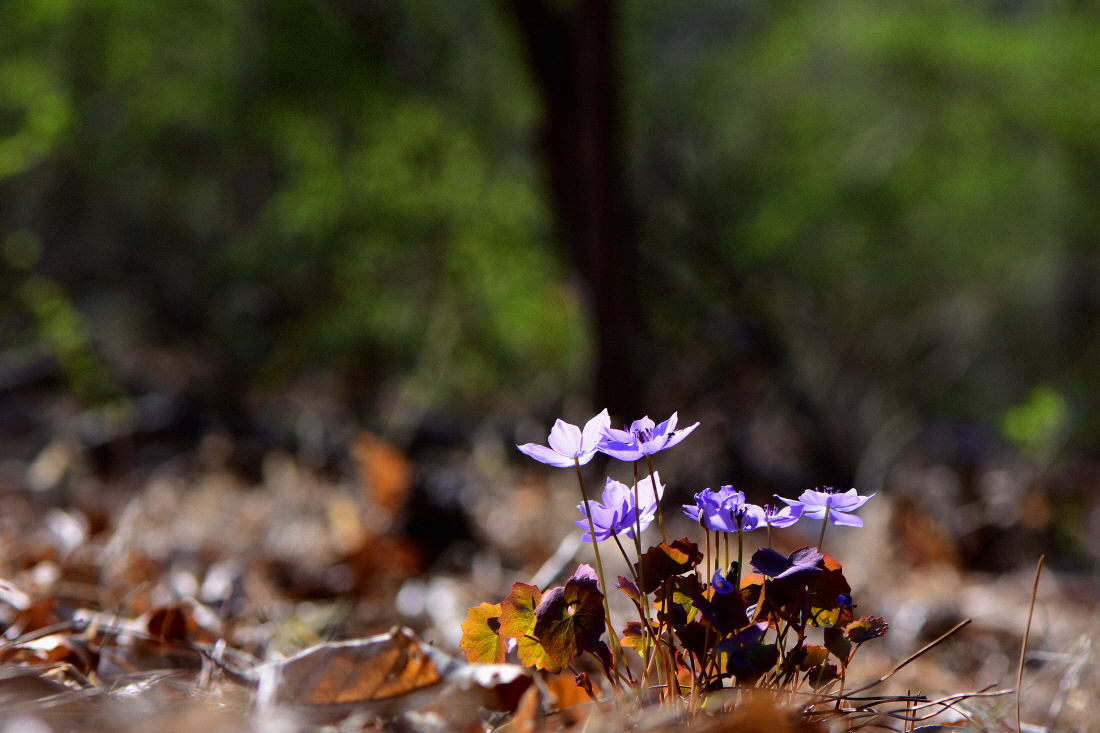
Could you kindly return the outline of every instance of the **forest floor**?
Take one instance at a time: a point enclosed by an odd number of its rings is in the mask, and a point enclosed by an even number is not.
[[[79,412],[59,396],[43,393],[0,404],[0,422],[7,427],[0,479],[0,731],[263,731],[395,729],[486,730],[512,719],[483,710],[509,696],[509,679],[473,680],[454,671],[465,610],[484,601],[498,603],[517,579],[545,587],[591,557],[573,529],[577,499],[570,478],[524,463],[503,436],[485,428],[466,441],[435,440],[407,454],[372,434],[352,430],[339,434],[333,460],[322,450],[263,447],[215,430],[190,441],[140,434],[133,415]],[[896,664],[962,621],[971,622],[875,689],[875,694],[942,696],[1013,689],[1035,567],[995,575],[960,568],[947,535],[913,507],[881,493],[862,510],[864,529],[829,528],[828,553],[842,562],[863,614],[881,615],[891,624],[888,636],[867,645],[850,669],[850,686],[886,675]],[[1099,730],[1096,700],[1100,684],[1092,643],[1097,633],[1097,584],[1092,577],[1046,569],[1038,586],[1021,697],[1025,730]],[[538,681],[547,718],[526,717],[515,730],[661,729],[675,724],[652,709],[646,721],[599,711],[566,673]],[[1015,693],[967,699],[932,722],[992,730],[1015,730]],[[787,550],[816,542],[814,527],[780,536],[777,547]],[[698,530],[674,512],[668,522],[675,537]],[[612,620],[627,618],[626,598],[613,598]],[[903,723],[876,718],[862,724],[901,730]],[[759,729],[727,718],[724,729]],[[610,575],[625,571],[608,559]],[[29,413],[53,418],[28,422]],[[715,724],[703,715],[699,729]],[[370,643],[337,644],[372,637]]]

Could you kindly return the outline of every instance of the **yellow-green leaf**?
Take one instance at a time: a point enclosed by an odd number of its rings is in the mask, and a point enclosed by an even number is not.
[[[499,633],[500,626],[501,604],[482,603],[477,607],[469,608],[467,615],[467,620],[461,624],[463,635],[459,646],[465,654],[467,661],[471,663],[504,663],[506,654],[506,643]]]

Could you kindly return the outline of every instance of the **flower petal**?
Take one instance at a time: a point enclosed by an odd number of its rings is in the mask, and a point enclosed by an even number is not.
[[[775,577],[789,568],[791,564],[787,557],[776,551],[770,548],[761,548],[754,553],[750,560],[750,565],[758,572],[769,577]]]
[[[841,512],[831,512],[829,515],[834,524],[842,526],[861,527],[863,526],[863,520],[859,517],[854,515]]]
[[[805,490],[798,500],[809,508],[813,508],[824,507],[828,505],[829,500],[832,495],[828,493],[814,490]]]
[[[750,504],[746,503],[740,512],[741,516],[741,531],[751,531],[761,527],[766,526],[766,515],[762,507],[754,504]]]
[[[599,445],[598,450],[603,453],[613,458],[626,462],[632,462],[640,459],[646,454],[637,449],[636,445],[632,443],[624,443],[605,441]]]
[[[542,463],[557,467],[570,467],[574,465],[573,458],[564,456],[544,446],[532,443],[521,445],[516,445],[519,450],[530,457]]]
[[[550,432],[548,441],[551,448],[562,455],[572,458],[582,453],[581,446],[582,433],[578,427],[558,419]]]
[[[610,418],[606,408],[586,423],[582,432],[581,443],[581,449],[585,452],[594,451],[602,438],[604,429],[610,427]]]
[[[690,426],[675,432],[670,435],[662,447],[667,448],[673,447],[679,443],[691,433],[699,424],[698,422]]]
[[[668,435],[674,432],[678,417],[675,411],[668,419],[655,426],[652,432],[653,438],[656,438]]]

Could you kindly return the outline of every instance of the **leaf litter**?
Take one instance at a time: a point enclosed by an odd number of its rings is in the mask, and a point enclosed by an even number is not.
[[[594,703],[589,693],[598,661],[564,668],[577,651],[594,651],[593,629],[602,631],[601,592],[582,573],[551,596],[519,582],[501,604],[476,604],[485,582],[443,579],[426,564],[424,550],[394,527],[408,500],[415,465],[377,436],[359,436],[349,443],[349,454],[359,465],[360,484],[304,466],[290,454],[270,451],[253,479],[209,455],[189,469],[170,466],[112,483],[97,479],[80,447],[49,447],[27,468],[33,487],[11,486],[0,492],[0,542],[5,550],[0,590],[0,731],[254,731],[391,730],[430,731],[662,730],[685,726],[679,712],[658,708],[631,709],[607,696]],[[849,701],[859,724],[904,728],[896,717],[956,710],[955,722],[1008,720],[996,698],[972,698],[967,709],[946,696],[938,704],[898,688],[954,689],[971,680],[938,655],[943,644],[894,675],[878,697]],[[830,716],[792,716],[783,710],[793,702],[758,694],[690,719],[692,730],[825,731]],[[952,654],[985,642],[1010,647],[1012,636],[996,602],[1019,603],[1009,582],[952,585],[961,612],[978,610],[980,635],[950,640]],[[1054,652],[1032,684],[1054,686],[1061,719],[1071,719],[1091,681],[1090,645],[1078,643],[1064,661]],[[647,585],[666,578],[676,606],[695,596],[678,574],[701,560],[677,540],[645,559],[641,574]],[[831,674],[824,650],[875,638],[881,619],[867,615],[821,646],[808,643],[799,667]],[[731,638],[721,662],[733,674],[756,675],[768,652],[750,630]],[[456,632],[463,620],[446,608],[480,609],[464,621],[485,626],[479,663],[466,664]],[[511,496],[539,497],[538,479],[516,473],[503,477]],[[735,594],[692,600],[719,622],[745,607],[721,610]],[[907,603],[935,604],[923,593],[895,585],[891,621]],[[394,600],[420,583],[420,610],[402,620]],[[533,672],[506,659],[526,662],[523,649],[548,655],[542,671]],[[641,598],[629,580],[620,577],[619,601],[629,606]],[[556,655],[531,641],[538,623],[543,636],[560,641]],[[869,677],[890,663],[881,653],[864,657]],[[841,613],[835,602],[821,602],[815,613]],[[491,512],[474,508],[475,518],[491,527]],[[537,524],[541,514],[529,509],[513,512]],[[1077,632],[1088,639],[1089,625],[1077,615]],[[689,622],[675,630],[685,640],[695,631]],[[831,599],[848,585],[827,588]],[[394,622],[412,620],[417,631]],[[506,537],[496,551],[509,551]]]

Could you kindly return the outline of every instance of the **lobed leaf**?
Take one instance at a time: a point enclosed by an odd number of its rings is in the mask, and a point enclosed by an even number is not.
[[[536,610],[542,598],[542,594],[536,586],[515,582],[507,597],[500,603],[500,634],[505,637],[516,638],[533,633],[536,620]]]
[[[501,604],[482,603],[478,606],[468,609],[467,618],[461,625],[462,637],[459,646],[465,654],[468,663],[500,664],[504,663],[506,654],[506,643],[499,633],[500,627]]]
[[[599,590],[597,581],[588,565],[582,565],[574,576],[569,579],[564,587],[553,588],[544,594],[536,612],[535,637],[541,644],[549,661],[563,668],[576,655],[585,651],[597,652],[600,639],[606,628],[603,613],[603,595]]]
[[[889,626],[881,617],[869,617],[865,616],[846,625],[844,629],[844,635],[851,643],[860,643],[883,636],[888,632]]]
[[[684,537],[669,544],[664,542],[648,550],[635,565],[635,571],[642,584],[641,590],[645,593],[651,593],[659,588],[665,579],[683,574],[697,566],[704,559],[696,544]]]

